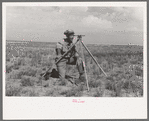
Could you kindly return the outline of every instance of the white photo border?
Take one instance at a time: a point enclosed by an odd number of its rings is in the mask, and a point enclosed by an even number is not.
[[[2,58],[3,86],[3,119],[7,120],[24,119],[80,119],[146,119],[147,117],[147,2],[23,2],[19,3],[7,2],[3,2],[2,5],[2,32],[3,36],[2,41],[3,45],[2,46]],[[134,97],[129,98],[119,97],[121,98],[102,97],[97,99],[94,97],[88,97],[90,98],[84,97],[9,97],[5,96],[5,73],[4,73],[6,66],[5,58],[6,48],[6,6],[38,6],[36,5],[45,6],[107,6],[105,7],[111,6],[118,7],[116,6],[123,7],[121,6],[130,7],[143,7],[144,11],[144,36],[143,47],[144,55],[143,53],[144,79],[144,90],[143,97],[139,98],[132,98]],[[73,103],[72,101],[73,99],[83,100],[86,102],[82,103]]]

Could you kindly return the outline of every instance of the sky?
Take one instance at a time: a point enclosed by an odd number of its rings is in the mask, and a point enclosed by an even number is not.
[[[139,7],[104,7],[96,6],[98,7],[90,6],[85,7],[81,6],[71,6],[73,7],[67,6],[6,6],[6,40],[10,40],[33,41],[38,41],[55,42],[62,41],[64,37],[64,31],[68,29],[74,30],[75,34],[82,34],[86,36],[82,38],[85,44],[110,44],[114,45],[129,44],[129,43],[134,44],[143,45],[143,8]],[[74,41],[77,39],[75,37]]]

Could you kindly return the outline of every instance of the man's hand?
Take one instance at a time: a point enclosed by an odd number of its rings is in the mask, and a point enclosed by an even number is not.
[[[68,59],[71,57],[68,55],[66,55],[65,58]]]

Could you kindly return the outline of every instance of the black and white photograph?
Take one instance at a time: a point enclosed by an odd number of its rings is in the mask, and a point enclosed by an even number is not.
[[[14,4],[5,3],[3,15],[4,37],[3,55],[5,59],[3,70],[5,77],[3,81],[4,95],[7,98],[26,98],[33,99],[34,97],[42,99],[50,97],[53,99],[67,97],[64,99],[72,98],[71,103],[80,104],[86,103],[88,98],[97,100],[105,98],[108,99],[118,98],[122,99],[127,97],[135,99],[146,97],[146,93],[145,90],[147,81],[145,76],[147,72],[145,73],[146,69],[144,68],[146,61],[144,57],[146,53],[146,28],[145,21],[147,20],[145,12],[145,2],[133,4],[114,4],[106,3],[103,5],[79,3],[75,4],[71,3],[67,4],[58,2],[52,3],[47,3],[38,2],[34,3],[12,3]]]

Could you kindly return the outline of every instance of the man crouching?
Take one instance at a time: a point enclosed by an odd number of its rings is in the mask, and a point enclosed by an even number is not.
[[[75,46],[70,50],[72,51],[69,51],[67,55],[64,57],[56,64],[59,75],[59,78],[64,79],[65,79],[66,75],[66,68],[67,64],[70,65],[76,65],[77,68],[80,75],[79,78],[81,81],[85,81],[85,79],[84,68],[82,59],[80,58],[78,53],[76,49],[76,46]],[[73,44],[74,35],[74,31],[72,30],[66,30],[64,33],[65,36],[66,34],[66,38],[62,41],[64,42],[58,42],[56,46],[56,52],[57,56],[55,60],[55,61],[61,57],[62,57],[63,54],[69,50],[69,49]]]

